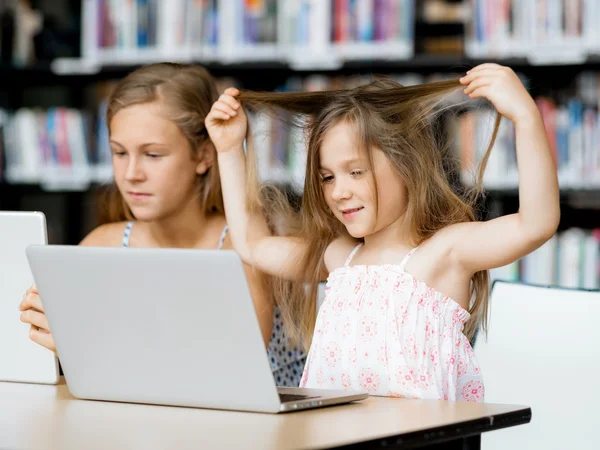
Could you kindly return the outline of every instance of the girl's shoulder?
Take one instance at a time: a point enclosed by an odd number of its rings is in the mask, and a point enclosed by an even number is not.
[[[357,245],[361,242],[348,235],[341,235],[333,240],[328,246],[325,251],[324,260],[325,265],[329,273],[338,268],[344,266],[344,265],[350,254]]]
[[[110,223],[99,226],[89,233],[82,241],[79,245],[86,246],[111,247],[121,247],[122,245],[124,232],[128,222],[125,221],[121,222]]]

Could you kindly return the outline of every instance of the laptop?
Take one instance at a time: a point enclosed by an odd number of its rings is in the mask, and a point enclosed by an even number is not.
[[[295,411],[361,400],[367,397],[367,393],[276,387],[240,259],[235,251],[209,250],[107,248],[66,246],[30,246],[26,252],[48,318],[69,390],[76,397],[84,399],[276,413]]]
[[[33,279],[26,255],[26,248],[31,244],[43,245],[47,243],[45,214],[38,212],[2,212],[0,214],[0,381],[22,382],[48,384],[56,384],[59,379],[58,363],[54,353],[30,340],[29,336],[30,325],[20,321],[19,305],[26,291],[33,283]]]

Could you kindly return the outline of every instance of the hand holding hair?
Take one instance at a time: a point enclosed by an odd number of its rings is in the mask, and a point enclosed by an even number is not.
[[[470,70],[460,79],[460,83],[467,86],[463,92],[473,99],[480,98],[486,98],[492,103],[499,113],[515,123],[524,120],[528,120],[538,114],[537,106],[513,70],[507,67],[492,63],[485,63]]]
[[[205,120],[205,125],[212,141],[215,147],[218,152],[226,152],[241,147],[246,136],[247,126],[247,118],[240,102],[235,98],[239,95],[239,91],[235,88],[228,88],[224,92],[213,105]]]

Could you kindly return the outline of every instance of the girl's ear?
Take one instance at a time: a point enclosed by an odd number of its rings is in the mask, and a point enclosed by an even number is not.
[[[215,156],[215,150],[214,146],[210,140],[202,144],[199,149],[197,155],[198,155],[197,159],[196,172],[199,176],[205,174],[208,170],[213,165]]]

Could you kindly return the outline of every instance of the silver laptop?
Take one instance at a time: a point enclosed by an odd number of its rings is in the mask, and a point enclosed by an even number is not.
[[[367,393],[276,387],[240,259],[236,252],[220,250],[136,249],[60,246],[30,246],[26,252],[46,312],[69,389],[76,398],[275,413],[293,411],[361,400],[367,397]]]
[[[0,381],[27,382],[32,383],[55,384],[59,379],[58,363],[54,353],[31,341],[29,337],[30,325],[20,321],[19,305],[25,292],[33,284],[33,279],[26,255],[26,248],[31,244],[43,245],[47,242],[45,214],[38,212],[0,212]]]

